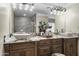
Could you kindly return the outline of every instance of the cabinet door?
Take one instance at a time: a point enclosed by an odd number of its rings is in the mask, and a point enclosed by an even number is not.
[[[72,42],[71,45],[71,54],[72,56],[76,56],[77,54],[77,43],[76,39],[74,39],[70,42]]]
[[[71,39],[64,39],[64,54],[68,56],[72,55],[71,54],[71,46],[70,48],[71,44]]]
[[[51,42],[51,52],[54,53],[62,53],[63,52],[62,43],[62,39],[53,39]]]
[[[68,56],[76,56],[77,54],[77,39],[73,38],[69,38],[71,39],[64,39],[64,54]]]
[[[18,49],[20,50],[10,51],[10,55],[13,56],[34,56],[35,54],[35,49],[34,48],[31,48],[27,49],[21,49],[23,50]]]
[[[9,56],[9,44],[4,44],[4,54],[5,56]]]
[[[50,51],[50,46],[39,46],[38,49],[38,55],[41,56],[49,56],[51,52]]]
[[[10,56],[25,56],[25,51],[23,50],[17,50],[13,51],[10,51]]]

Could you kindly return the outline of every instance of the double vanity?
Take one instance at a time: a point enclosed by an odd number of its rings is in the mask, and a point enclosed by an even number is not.
[[[50,56],[54,53],[59,53],[63,54],[67,56],[77,56],[78,54],[78,42],[79,36],[68,37],[66,36],[56,36],[48,37],[34,36],[36,37],[32,37],[28,40],[23,40],[25,39],[21,40],[17,40],[13,42],[10,42],[6,43],[5,41],[4,46],[4,55],[9,56]]]

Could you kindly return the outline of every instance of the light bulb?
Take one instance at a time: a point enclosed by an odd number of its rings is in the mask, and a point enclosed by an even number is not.
[[[23,32],[23,29],[19,30],[22,32]]]
[[[57,15],[61,15],[61,12],[59,11],[57,11]]]
[[[53,14],[52,10],[50,13],[51,14]]]
[[[23,10],[28,10],[29,6],[30,5],[25,5],[25,9]]]
[[[55,10],[53,10],[53,14],[56,15],[57,13],[57,11]]]
[[[20,2],[19,6],[23,6]]]
[[[30,11],[33,11],[34,7],[32,4],[32,8],[31,6]]]
[[[26,16],[26,14],[23,15]]]
[[[63,12],[62,10],[61,14],[65,13]]]

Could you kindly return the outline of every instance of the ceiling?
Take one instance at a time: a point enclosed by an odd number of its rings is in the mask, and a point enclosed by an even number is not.
[[[31,17],[36,13],[40,13],[45,14],[49,16],[50,16],[50,12],[47,8],[47,7],[51,7],[58,6],[65,7],[66,8],[74,4],[72,3],[36,3],[35,2],[33,11],[25,10],[22,9],[21,11],[18,7],[18,4],[17,7],[14,11],[15,12],[15,16],[24,16],[22,15],[27,14],[25,15]]]

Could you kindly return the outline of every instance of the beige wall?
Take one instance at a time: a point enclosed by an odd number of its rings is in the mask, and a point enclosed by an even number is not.
[[[9,33],[12,32],[12,25],[11,24],[13,19],[12,18],[12,12],[10,4],[0,4],[0,55],[2,55],[3,49],[3,37],[4,35]]]
[[[56,24],[55,24],[57,29],[59,29],[59,32],[62,28],[67,32],[79,32],[79,4],[75,4],[70,7],[68,7],[67,12],[63,15],[54,17],[56,18]]]

